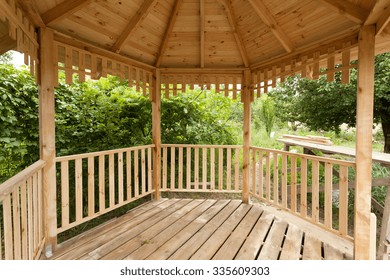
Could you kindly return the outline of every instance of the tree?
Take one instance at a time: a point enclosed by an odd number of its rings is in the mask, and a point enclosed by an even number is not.
[[[304,124],[313,130],[319,130],[340,132],[340,125],[345,123],[352,127],[356,124],[356,91],[357,79],[356,70],[351,70],[351,84],[342,85],[338,76],[336,76],[336,81],[328,83],[324,76],[317,80],[304,79],[297,77],[293,77],[289,78],[276,89],[269,94],[275,98],[277,116],[285,121],[297,121]],[[376,56],[375,61],[375,80],[374,121],[382,125],[385,143],[383,151],[390,154],[390,53],[386,53]]]
[[[376,56],[375,61],[375,88],[374,113],[376,121],[381,123],[385,141],[384,148],[384,153],[390,153],[390,73],[390,53],[380,55]]]

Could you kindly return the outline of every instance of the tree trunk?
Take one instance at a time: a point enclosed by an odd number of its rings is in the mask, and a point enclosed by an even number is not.
[[[390,122],[383,122],[382,120],[382,129],[383,131],[385,144],[384,145],[384,153],[390,153]]]

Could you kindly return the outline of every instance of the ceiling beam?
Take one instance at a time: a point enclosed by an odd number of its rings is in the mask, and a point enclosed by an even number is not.
[[[205,9],[205,0],[200,0],[200,67],[204,69],[205,51]]]
[[[159,52],[156,61],[155,66],[158,68],[160,66],[162,57],[165,51],[167,46],[168,40],[171,34],[177,18],[179,10],[183,1],[184,0],[175,0],[174,6],[170,17],[168,25],[163,38],[162,43],[160,46]]]
[[[249,67],[249,61],[247,53],[241,36],[239,32],[238,31],[238,27],[235,19],[234,10],[230,1],[224,0],[218,0],[218,2],[222,5],[226,12],[229,23],[233,31],[233,34],[235,38],[239,51],[245,67]]]
[[[349,1],[345,0],[319,0],[328,7],[342,15],[346,17],[352,21],[356,23],[361,24],[365,22],[369,14],[369,11]]]
[[[68,16],[72,14],[73,14],[96,0],[65,0],[65,1],[47,11],[40,16],[45,24],[46,25],[50,25],[62,20]]]
[[[294,50],[294,47],[291,41],[278,24],[268,9],[265,5],[262,0],[249,0],[250,3],[255,11],[262,20],[271,30],[274,35],[282,45],[286,51],[290,53]]]
[[[21,7],[25,12],[35,26],[40,27],[45,27],[45,24],[40,15],[33,0],[18,0],[19,3]]]
[[[385,28],[389,23],[390,21],[390,0],[378,0],[373,7],[369,15],[363,25],[367,25],[376,24],[376,35],[379,35]]]
[[[117,52],[115,53],[120,53],[121,49],[126,41],[131,35],[133,31],[137,28],[142,21],[148,14],[153,5],[156,1],[157,0],[144,0],[143,4],[141,6],[136,13],[135,16],[133,16],[124,29],[121,33],[117,40],[113,45],[111,49],[111,50]]]

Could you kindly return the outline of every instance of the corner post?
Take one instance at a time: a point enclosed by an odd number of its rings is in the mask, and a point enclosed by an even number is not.
[[[250,156],[251,122],[251,92],[250,88],[251,84],[251,71],[248,69],[244,71],[244,78],[242,94],[242,100],[244,108],[243,127],[243,175],[242,198],[242,203],[249,203],[249,195],[250,173]]]
[[[55,128],[55,116],[54,85],[56,84],[54,72],[55,70],[54,51],[54,35],[53,31],[47,28],[41,28],[39,33],[40,35],[40,53],[39,76],[39,117],[40,139],[40,158],[46,162],[43,172],[43,186],[44,208],[44,221],[46,242],[45,249],[46,256],[49,257],[55,249],[57,244],[57,218],[56,195],[56,167]]]
[[[154,85],[152,95],[152,140],[154,145],[153,154],[153,186],[155,190],[154,199],[157,200],[161,198],[161,73],[159,69],[156,69],[154,73]]]
[[[362,27],[359,34],[358,57],[359,64],[358,69],[357,104],[356,131],[356,178],[355,201],[355,207],[354,250],[355,259],[362,260],[366,260],[372,257],[371,253],[372,240],[376,236],[372,236],[372,232],[370,229],[371,219],[371,191],[372,149],[373,106],[374,100],[374,69],[375,25],[367,25]]]

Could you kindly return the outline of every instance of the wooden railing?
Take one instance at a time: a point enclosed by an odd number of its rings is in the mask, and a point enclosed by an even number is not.
[[[57,208],[59,212],[58,227],[58,233],[62,232],[122,206],[128,203],[155,192],[152,185],[152,151],[153,145],[135,147],[113,150],[61,157],[57,157],[57,171],[58,193]]]
[[[162,144],[162,191],[193,192],[222,192],[241,193],[242,169],[242,146],[224,145],[196,145]]]
[[[11,260],[32,260],[40,257],[45,241],[44,227],[43,222],[43,183],[42,170],[45,165],[44,161],[40,160],[0,185],[0,259]]]
[[[251,172],[250,195],[261,200],[294,213],[307,220],[350,240],[354,237],[350,232],[353,220],[348,220],[348,207],[352,200],[348,196],[353,191],[348,189],[349,175],[354,175],[355,163],[352,162],[275,150],[251,147]]]

